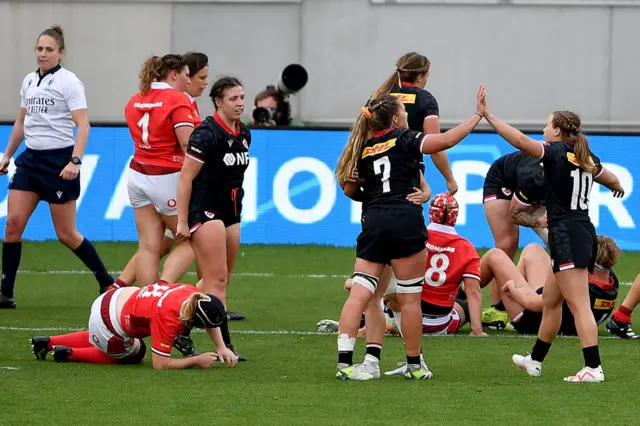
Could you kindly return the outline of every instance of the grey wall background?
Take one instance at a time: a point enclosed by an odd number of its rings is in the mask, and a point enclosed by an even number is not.
[[[256,93],[274,81],[283,67],[290,62],[302,63],[311,75],[307,87],[294,98],[294,113],[307,122],[341,125],[350,124],[369,94],[394,70],[395,59],[411,49],[427,55],[433,63],[428,87],[440,102],[441,118],[446,125],[460,121],[474,112],[475,91],[479,83],[487,83],[494,113],[524,127],[540,128],[550,111],[557,109],[578,110],[588,127],[640,130],[640,9],[638,1],[596,1],[592,2],[525,0],[432,1],[394,0],[363,0],[223,1],[211,2],[179,0],[169,1],[0,1],[0,49],[6,57],[0,73],[3,84],[0,100],[0,121],[14,120],[19,104],[19,86],[25,74],[36,68],[34,42],[40,31],[54,23],[62,24],[66,32],[67,51],[65,66],[77,74],[85,84],[92,122],[123,122],[123,106],[137,89],[137,74],[141,64],[148,55],[201,50],[210,56],[212,78],[221,74],[234,74],[244,81],[250,106]],[[208,98],[199,102],[202,112],[212,112]]]

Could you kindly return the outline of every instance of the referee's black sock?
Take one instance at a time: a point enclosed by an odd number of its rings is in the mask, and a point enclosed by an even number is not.
[[[14,297],[14,290],[16,275],[21,259],[21,254],[22,242],[3,242],[2,263],[2,269],[1,292],[4,296],[10,299]]]
[[[88,239],[84,238],[79,247],[72,251],[93,273],[101,287],[107,287],[114,283],[114,279],[108,272],[104,264],[98,254],[95,248]]]
[[[533,349],[531,353],[531,357],[533,361],[543,362],[549,351],[551,346],[551,343],[544,342],[538,338],[535,343]]]
[[[592,368],[596,368],[601,365],[601,363],[598,345],[583,348],[583,354],[585,362],[585,366]]]

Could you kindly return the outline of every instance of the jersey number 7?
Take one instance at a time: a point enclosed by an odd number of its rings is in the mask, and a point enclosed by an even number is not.
[[[389,183],[391,165],[388,156],[385,156],[378,159],[373,162],[374,169],[374,173],[377,175],[383,174],[381,179],[383,186],[383,193],[387,193],[390,192],[390,181]]]

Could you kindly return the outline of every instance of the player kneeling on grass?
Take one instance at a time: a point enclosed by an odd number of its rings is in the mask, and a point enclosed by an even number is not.
[[[517,267],[513,264],[502,250],[493,249],[486,253],[481,260],[482,282],[487,283],[495,278],[502,291],[501,297],[514,329],[523,334],[537,334],[542,320],[543,294],[545,283],[555,278],[551,268],[551,258],[540,244],[531,243],[522,251]],[[596,267],[593,274],[589,274],[589,294],[592,313],[597,324],[602,324],[612,313],[619,292],[619,281],[611,269],[617,264],[620,254],[620,250],[612,238],[604,236],[597,236],[597,250]],[[576,336],[577,332],[574,317],[565,301],[562,308],[562,320],[558,334]]]
[[[54,362],[72,361],[102,364],[138,364],[144,359],[146,348],[142,338],[151,336],[152,361],[154,369],[182,369],[194,366],[209,368],[218,360],[233,368],[237,362],[237,356],[226,348],[219,328],[226,315],[223,304],[216,296],[199,292],[197,288],[187,284],[170,284],[160,280],[158,283],[140,288],[132,287],[111,290],[102,295],[92,304],[88,330],[57,336],[38,336],[31,339],[34,356],[39,360],[44,360],[48,352],[53,350]],[[218,351],[180,359],[171,358],[171,351],[175,338],[194,328],[204,328],[215,344]]]

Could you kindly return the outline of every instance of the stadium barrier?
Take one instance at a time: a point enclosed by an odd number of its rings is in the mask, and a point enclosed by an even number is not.
[[[242,243],[247,244],[313,244],[343,246],[353,246],[360,229],[360,204],[347,199],[336,184],[332,173],[348,135],[347,131],[321,130],[254,130],[252,134],[251,159],[246,175],[242,230]],[[128,163],[133,149],[127,127],[93,127],[81,171],[82,190],[78,205],[78,228],[88,238],[95,241],[137,241],[137,235],[127,192]],[[598,232],[615,238],[623,250],[640,250],[640,236],[636,231],[636,222],[640,220],[640,198],[633,192],[634,175],[640,175],[640,136],[611,136],[599,135],[590,137],[592,148],[610,170],[617,174],[627,192],[623,199],[614,199],[604,187],[594,184],[591,194],[591,216]],[[483,213],[482,200],[483,179],[492,162],[500,156],[513,151],[512,147],[495,134],[476,133],[471,135],[448,153],[459,188],[457,198],[461,207],[458,222],[458,232],[479,247],[493,247],[493,240]],[[56,240],[47,205],[42,203],[31,218],[24,235],[25,240]],[[0,226],[3,231],[7,212],[8,182],[16,168],[11,164],[8,176],[0,177]],[[446,189],[442,178],[427,157],[426,176],[434,195]],[[520,247],[538,239],[529,229],[521,232]],[[0,126],[0,138],[6,145],[12,126]],[[24,150],[24,143],[18,152]]]

